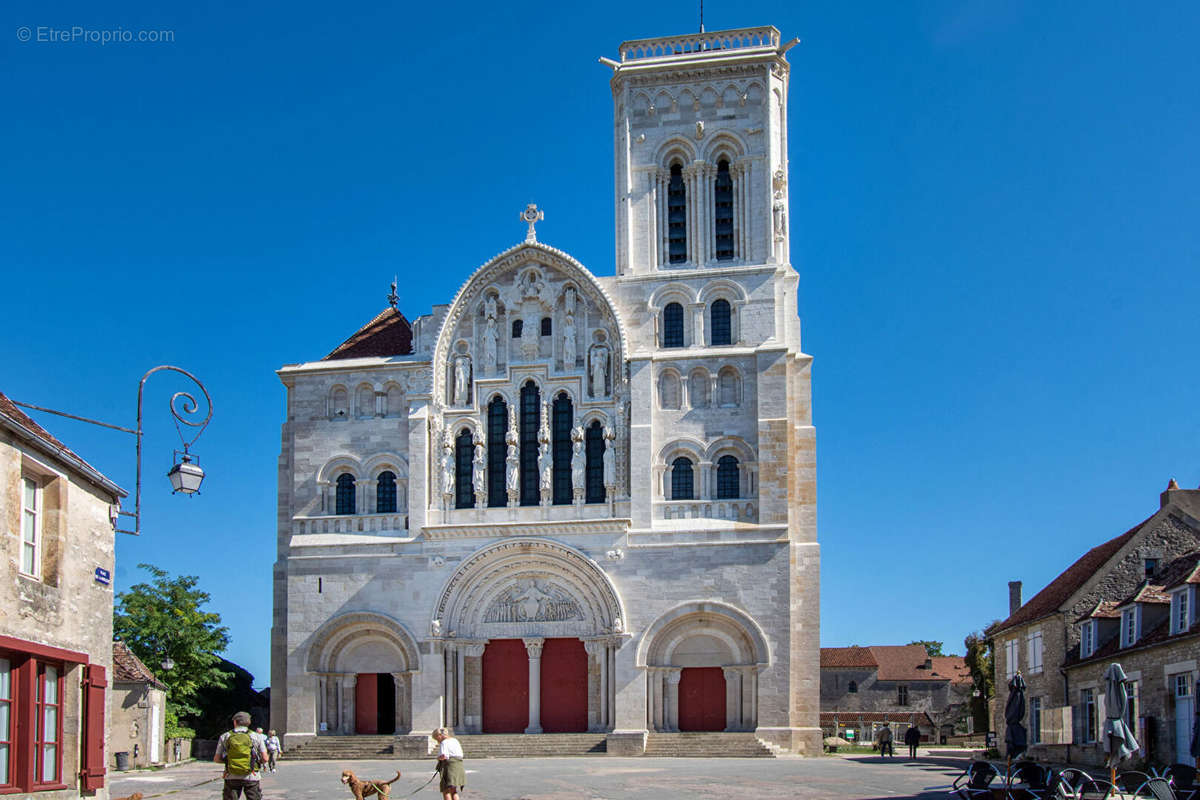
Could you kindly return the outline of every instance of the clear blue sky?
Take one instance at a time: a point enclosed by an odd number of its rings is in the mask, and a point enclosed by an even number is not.
[[[217,403],[212,426],[195,447],[210,475],[199,498],[171,497],[164,477],[175,438],[165,401],[181,385],[159,375],[149,384],[143,537],[118,539],[117,587],[136,581],[138,561],[197,576],[233,632],[228,656],[268,683],[277,460],[285,394],[273,371],[282,364],[320,358],[381,309],[393,274],[400,274],[401,308],[411,319],[448,300],[475,267],[524,236],[516,215],[530,201],[547,210],[538,235],[602,275],[613,273],[611,99],[601,55],[615,57],[621,40],[695,30],[696,3],[289,3],[246,10],[231,4],[14,2],[3,11],[0,149],[1,390],[15,398],[131,425],[138,377],[156,363],[177,363],[204,378]],[[1024,579],[1028,597],[1085,550],[1151,514],[1169,477],[1197,486],[1200,166],[1197,156],[1200,6],[1188,3],[956,2],[820,4],[708,1],[708,29],[770,24],[804,41],[790,53],[791,214],[805,348],[813,356],[825,645],[901,643],[931,637],[960,650],[963,635],[1006,613],[1007,580]],[[133,488],[132,438],[42,416],[41,421],[114,479]],[[174,44],[19,43],[18,27],[173,30]]]

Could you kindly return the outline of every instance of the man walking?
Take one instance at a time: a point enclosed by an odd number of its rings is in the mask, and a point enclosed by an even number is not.
[[[909,760],[916,759],[917,749],[921,738],[919,729],[916,725],[912,725],[905,731],[904,738],[904,742],[909,748]]]
[[[222,800],[238,800],[243,793],[247,800],[262,800],[259,769],[269,759],[264,736],[249,730],[251,719],[249,713],[240,711],[233,715],[233,729],[219,737],[213,761],[225,765]]]
[[[883,726],[878,732],[876,738],[881,758],[894,755],[893,748],[893,736],[892,731],[888,722],[884,722]],[[224,800],[231,800],[227,798]]]

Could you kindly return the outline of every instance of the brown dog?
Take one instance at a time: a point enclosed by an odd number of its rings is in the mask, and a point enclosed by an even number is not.
[[[360,779],[349,769],[342,771],[341,782],[349,787],[353,794],[355,800],[362,800],[373,795],[378,795],[381,800],[388,800],[390,792],[390,785],[401,777],[401,773],[397,771],[395,777],[388,781],[368,781]]]
[[[114,798],[111,800],[142,800],[143,794],[139,792],[136,792],[124,798]]]

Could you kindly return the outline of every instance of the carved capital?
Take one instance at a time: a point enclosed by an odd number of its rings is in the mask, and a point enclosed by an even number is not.
[[[525,638],[522,640],[525,645],[529,659],[540,659],[544,645],[545,639],[540,636],[535,638]]]
[[[664,670],[666,674],[667,684],[677,685],[680,681],[681,677],[681,668],[669,667]]]

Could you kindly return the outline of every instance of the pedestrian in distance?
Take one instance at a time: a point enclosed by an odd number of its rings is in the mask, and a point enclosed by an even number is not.
[[[269,757],[269,770],[273,773],[277,771],[277,760],[281,752],[281,743],[273,728],[266,739],[266,746]]]
[[[222,734],[218,741],[213,762],[224,764],[222,800],[238,800],[244,794],[246,800],[262,800],[259,771],[269,758],[264,735],[249,730],[251,718],[247,712],[239,711],[232,716],[233,729]]]
[[[917,748],[920,742],[921,735],[919,730],[916,725],[912,725],[905,731],[904,738],[904,742],[909,748],[909,756],[910,760],[916,758],[917,752]]]
[[[878,732],[876,736],[876,740],[881,758],[894,755],[893,744],[893,735],[890,727],[890,723],[885,722],[883,726]]]
[[[465,789],[465,769],[463,765],[464,753],[460,742],[454,738],[450,729],[441,727],[433,731],[432,736],[438,744],[438,770],[441,778],[439,788],[443,796],[443,800],[460,800],[459,792]]]

